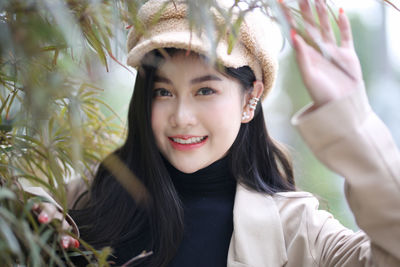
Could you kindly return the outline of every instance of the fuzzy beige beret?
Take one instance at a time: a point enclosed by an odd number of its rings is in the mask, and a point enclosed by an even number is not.
[[[175,1],[175,6],[171,1],[165,0],[150,0],[141,7],[138,13],[138,18],[146,31],[140,31],[134,27],[129,31],[127,46],[129,53],[128,52],[127,64],[135,68],[139,66],[141,60],[145,54],[155,49],[162,48],[174,48],[190,50],[203,55],[208,56],[212,56],[212,46],[210,41],[205,34],[196,34],[194,30],[191,32],[187,15],[187,5],[182,1]],[[216,60],[227,67],[237,68],[248,65],[253,71],[257,80],[263,81],[265,89],[262,98],[264,99],[273,86],[276,78],[278,66],[277,61],[277,56],[282,45],[283,40],[279,28],[272,20],[260,15],[248,13],[243,21],[239,30],[238,40],[229,54],[227,38],[220,40],[216,48]],[[216,23],[223,23],[224,19],[218,16],[217,12],[213,12]]]

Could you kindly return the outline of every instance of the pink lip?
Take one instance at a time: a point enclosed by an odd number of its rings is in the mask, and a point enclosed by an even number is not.
[[[174,141],[173,140],[172,138],[178,138],[182,139],[187,140],[194,137],[205,137],[203,136],[184,135],[175,135],[177,136],[172,136],[168,137],[168,139],[173,148],[177,150],[184,151],[195,149],[200,147],[204,145],[208,139],[208,136],[203,140],[201,142],[193,144],[181,144]]]

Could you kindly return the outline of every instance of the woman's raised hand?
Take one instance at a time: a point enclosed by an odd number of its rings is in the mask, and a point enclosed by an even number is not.
[[[39,203],[41,204],[35,203],[32,209],[36,214],[39,222],[45,224],[49,223],[53,220],[60,220],[62,229],[66,231],[71,231],[72,227],[68,223],[63,216],[62,212],[60,212],[54,204],[45,202]],[[79,241],[70,236],[66,234],[61,236],[61,241],[60,239],[61,244],[64,249],[73,248],[79,248]]]
[[[299,0],[299,4],[304,23],[307,36],[321,49],[322,53],[306,43],[302,37],[295,32],[296,25],[287,8],[281,0],[285,13],[292,27],[291,36],[297,60],[304,83],[307,88],[316,108],[330,101],[340,98],[354,90],[363,90],[364,86],[360,64],[354,48],[350,24],[348,19],[341,8],[339,11],[338,24],[340,31],[340,45],[337,44],[329,18],[328,10],[324,0],[315,0],[315,5],[320,24],[319,27],[312,12],[311,6],[308,0]]]

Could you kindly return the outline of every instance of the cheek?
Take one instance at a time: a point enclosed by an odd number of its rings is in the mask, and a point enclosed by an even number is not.
[[[155,102],[152,106],[151,126],[152,126],[153,133],[155,137],[157,144],[158,145],[159,145],[160,137],[161,136],[165,125],[163,124],[168,120],[166,119],[165,110],[163,113],[163,110],[162,105],[160,105],[156,103]]]
[[[236,138],[241,124],[241,115],[242,111],[241,104],[242,101],[240,97],[234,94],[233,96],[225,98],[225,99],[212,107],[209,108],[207,113],[209,117],[209,123],[214,124],[210,128],[214,129],[213,134],[215,138],[214,140],[220,144],[226,146],[230,147]]]
[[[226,102],[228,103],[223,103],[215,107],[215,108],[212,113],[214,118],[215,123],[224,127],[224,128],[229,127],[233,127],[239,123],[240,123],[240,118],[241,110],[239,106],[240,105],[235,105],[231,102]]]

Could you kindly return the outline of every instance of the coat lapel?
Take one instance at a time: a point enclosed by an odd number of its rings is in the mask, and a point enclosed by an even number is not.
[[[249,190],[239,183],[237,184],[233,213],[233,217],[234,229],[230,243],[228,254],[228,267],[238,267],[253,266],[251,267],[283,266],[287,261],[287,257],[283,231],[278,210],[271,196]]]

